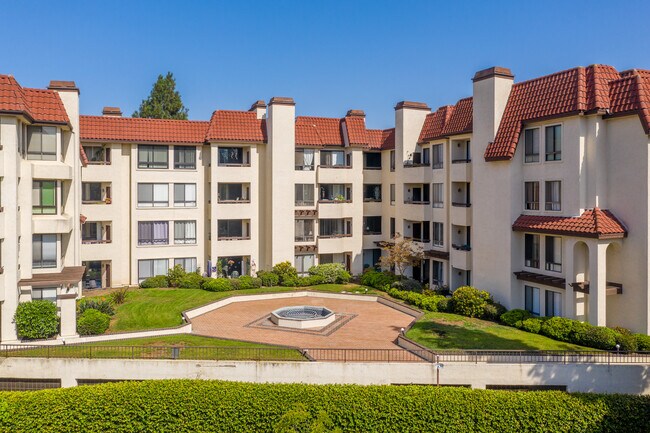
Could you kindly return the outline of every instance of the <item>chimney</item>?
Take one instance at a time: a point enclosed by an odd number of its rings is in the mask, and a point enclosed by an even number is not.
[[[119,107],[111,107],[105,106],[102,111],[102,115],[106,117],[122,117],[122,112]]]
[[[265,118],[266,114],[266,103],[262,100],[257,100],[256,102],[252,104],[249,110],[251,112],[255,112],[257,117],[257,119],[261,119]]]
[[[352,109],[347,111],[346,117],[360,117],[365,118],[366,116],[364,111],[362,110],[356,110]]]
[[[514,81],[514,76],[511,71],[507,68],[495,66],[476,72],[473,81],[473,136],[472,145],[475,146],[475,155],[483,155],[488,144],[494,140]]]
[[[401,166],[403,161],[409,160],[414,151],[415,152],[420,133],[426,117],[432,111],[426,103],[410,101],[401,101],[396,104],[395,109],[395,152],[397,165]]]
[[[74,81],[52,80],[51,79],[48,89],[58,91],[73,91],[77,93],[80,93]]]

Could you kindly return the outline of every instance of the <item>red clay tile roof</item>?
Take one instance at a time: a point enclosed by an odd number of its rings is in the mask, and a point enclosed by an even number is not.
[[[369,139],[368,148],[375,150],[387,150],[394,149],[395,145],[395,128],[383,130],[373,129],[366,130],[368,134]]]
[[[627,236],[627,230],[623,224],[608,210],[602,210],[598,208],[594,208],[586,211],[578,217],[537,216],[531,215],[522,215],[517,218],[512,227],[513,231],[520,231],[538,233],[554,234],[579,237],[606,239],[622,238]]]
[[[80,140],[85,141],[111,141],[141,143],[190,143],[195,144],[204,143],[209,122],[205,121],[173,120],[163,119],[129,118],[102,116],[91,116],[81,115],[80,120]]]
[[[427,115],[418,142],[420,144],[437,139],[455,135],[468,133],[472,131],[473,109],[473,97],[468,97],[458,101],[455,106],[444,106],[439,108],[434,112]]]
[[[13,76],[4,75],[0,75],[0,112],[24,115],[31,121],[38,123],[52,123],[56,124],[69,125],[70,123],[67,113],[57,92],[50,90],[24,88],[17,82]]]
[[[80,159],[83,167],[86,167],[88,164],[88,159],[84,149],[82,145],[80,143],[79,147],[80,153]]]
[[[212,116],[206,138],[207,141],[231,141],[253,143],[267,143],[266,119],[257,119],[257,114],[253,111],[244,111],[216,110]]]
[[[368,131],[365,124],[365,118],[361,116],[346,116],[343,120],[346,127],[348,137],[348,141],[351,146],[360,146],[367,147],[369,144],[369,139]]]
[[[313,117],[309,116],[298,116],[295,123],[296,127],[296,146],[344,146],[341,124],[343,120],[338,118]]]
[[[501,122],[494,141],[488,145],[484,156],[486,161],[509,160],[514,156],[523,122],[601,110],[607,110],[614,115],[639,113],[645,132],[650,134],[650,72],[634,70],[619,74],[614,67],[603,65],[592,65],[587,67],[578,67],[513,85]]]

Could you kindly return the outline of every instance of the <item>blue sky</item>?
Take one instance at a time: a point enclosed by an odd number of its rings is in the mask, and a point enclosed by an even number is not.
[[[292,96],[296,100],[298,115],[341,116],[349,109],[364,109],[369,127],[384,128],[393,126],[395,102],[402,100],[424,101],[432,107],[448,104],[471,94],[471,77],[478,70],[495,65],[510,67],[519,81],[579,65],[598,63],[610,64],[621,70],[634,67],[650,69],[650,54],[644,29],[650,10],[650,2],[629,0],[622,7],[611,1],[478,1],[474,2],[432,1],[285,1],[279,0],[214,2],[186,1],[112,1],[108,2],[78,1],[18,1],[4,2],[0,8],[0,38],[3,42],[0,73],[13,74],[23,86],[45,87],[51,79],[74,80],[81,89],[81,113],[98,115],[104,105],[116,105],[129,115],[148,94],[157,74],[173,71],[191,119],[208,119],[214,109],[247,109],[257,98],[267,100],[272,96]]]

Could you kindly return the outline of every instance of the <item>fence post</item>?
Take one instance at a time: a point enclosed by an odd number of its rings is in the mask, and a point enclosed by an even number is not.
[[[46,358],[48,358],[49,360],[50,356],[50,347],[48,344],[46,352]]]
[[[134,352],[135,346],[131,346],[131,359],[134,359]]]
[[[92,359],[92,347],[94,346],[89,346],[89,358]]]

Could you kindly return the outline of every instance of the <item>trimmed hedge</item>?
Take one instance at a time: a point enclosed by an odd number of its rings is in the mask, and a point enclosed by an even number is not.
[[[203,285],[203,289],[207,291],[218,292],[228,291],[233,290],[232,284],[230,279],[224,278],[211,278],[206,280]]]
[[[157,276],[151,277],[144,280],[140,283],[140,288],[165,288],[170,287],[168,277],[165,275],[159,275]]]
[[[426,311],[430,311],[435,312],[444,310],[439,310],[438,305],[442,302],[448,300],[444,296],[438,295],[426,295],[414,292],[385,287],[385,290],[391,297],[405,301],[409,304]]]
[[[95,309],[88,309],[77,318],[77,332],[81,335],[96,335],[103,334],[108,329],[110,322],[110,316]]]
[[[29,339],[42,339],[52,337],[58,333],[59,321],[57,314],[57,308],[55,303],[45,300],[35,300],[35,301],[20,303],[17,308],[14,317],[16,325],[18,337]]]
[[[272,272],[266,271],[258,271],[257,273],[258,279],[259,277],[262,283],[262,286],[267,287],[271,287],[280,285],[279,284],[279,276],[276,274]]]
[[[398,280],[398,277],[392,273],[386,271],[382,272],[372,269],[373,270],[368,270],[361,275],[360,279],[360,283],[363,285],[375,288],[376,289],[381,289],[385,286],[390,285],[394,282]]]
[[[191,432],[274,432],[299,403],[313,418],[325,414],[335,426],[346,432],[500,432],[504,433],[535,432],[624,432],[629,433],[646,432],[650,415],[650,400],[647,396],[572,394],[554,391],[527,392],[492,391],[442,387],[279,384],[262,384],[193,380],[127,382],[30,392],[0,392],[0,430],[8,432],[35,431],[44,433],[64,431],[103,432],[128,432],[147,431],[180,433]]]

